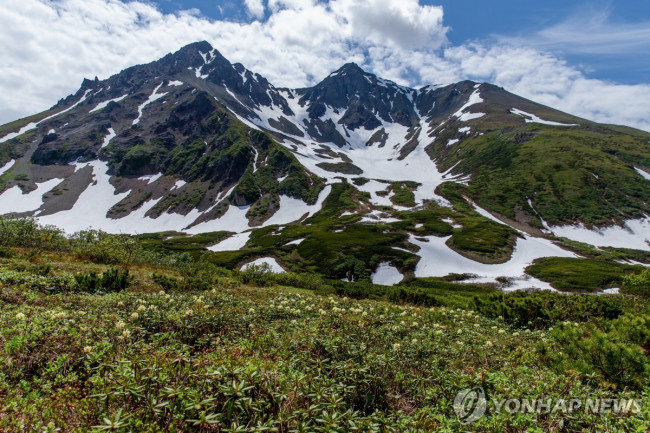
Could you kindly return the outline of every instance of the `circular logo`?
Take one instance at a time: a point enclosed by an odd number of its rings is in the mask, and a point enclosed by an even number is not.
[[[486,413],[487,403],[483,388],[479,387],[472,389],[465,389],[459,392],[455,397],[453,406],[456,414],[462,424],[467,425],[482,417]]]

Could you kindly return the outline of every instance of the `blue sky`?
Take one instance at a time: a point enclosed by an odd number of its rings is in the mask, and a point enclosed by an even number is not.
[[[369,71],[404,85],[448,84],[464,79],[494,83],[518,95],[594,121],[627,125],[650,130],[650,0],[607,1],[531,0],[178,0],[2,0],[0,6],[0,124],[47,109],[60,99],[76,91],[84,77],[104,79],[131,65],[153,61],[194,41],[207,40],[225,57],[267,77],[275,86],[298,87],[311,86],[345,63],[353,61]]]
[[[496,0],[487,2],[483,0],[444,0],[436,2],[444,7],[446,21],[452,28],[448,35],[452,43],[462,44],[469,40],[490,38],[493,34],[525,38],[534,38],[536,34],[565,22],[579,22],[580,17],[586,18],[605,15],[613,30],[629,25],[647,26],[650,18],[650,1],[642,0],[602,1],[583,2],[570,0],[545,0],[541,2],[527,1]],[[645,83],[650,82],[650,37],[645,40],[645,52],[637,54],[633,46],[613,53],[609,50],[598,50],[595,41],[592,47],[596,52],[590,52],[571,45],[571,41],[566,41],[566,46],[554,46],[548,48],[569,62],[580,67],[592,77],[627,83]],[[581,30],[576,26],[575,31]]]

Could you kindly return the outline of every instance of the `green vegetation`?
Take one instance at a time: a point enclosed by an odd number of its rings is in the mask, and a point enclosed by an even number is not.
[[[26,173],[22,172],[24,173],[18,173],[13,176],[14,180],[17,181],[29,181],[29,177]]]
[[[621,289],[623,293],[634,295],[638,295],[646,297],[650,297],[650,269],[645,268],[638,273],[628,274],[622,277],[623,282]]]
[[[474,258],[482,258],[491,259],[495,262],[500,262],[507,261],[510,257],[515,241],[516,232],[509,227],[483,218],[477,218],[467,217],[460,220],[463,225],[463,229],[454,231],[453,235],[448,242],[448,245],[458,251],[476,255]]]
[[[619,221],[627,218],[638,217],[649,212],[650,194],[646,181],[631,168],[630,163],[650,167],[650,151],[647,145],[647,137],[623,134],[612,130],[594,128],[562,129],[536,124],[529,124],[499,132],[493,132],[464,140],[458,145],[448,148],[444,146],[445,140],[437,140],[430,150],[444,161],[444,168],[457,164],[454,173],[473,173],[472,181],[466,192],[482,207],[493,210],[512,219],[516,218],[515,208],[520,208],[535,218],[538,214],[550,224],[558,224],[576,221],[581,221],[588,225],[611,223],[612,219]],[[529,206],[528,199],[532,200],[535,210]]]
[[[319,167],[330,172],[348,174],[358,175],[363,173],[363,170],[362,170],[353,164],[349,162],[338,162],[336,163],[323,162],[316,164]]]
[[[614,287],[620,287],[626,274],[645,269],[639,265],[628,265],[610,261],[573,258],[564,258],[550,257],[536,260],[534,264],[526,268],[526,272],[535,277],[548,282],[556,289],[564,291],[580,291],[593,292]]]
[[[395,229],[407,230],[422,235],[448,236],[454,233],[454,228],[447,222],[442,220],[456,214],[448,208],[444,208],[434,203],[429,203],[426,209],[404,212],[406,211],[395,212],[393,215],[403,221],[388,224]]]
[[[518,291],[509,293],[492,293],[487,296],[475,297],[474,302],[476,310],[487,317],[502,318],[505,322],[519,327],[530,326],[537,328],[549,327],[557,323],[566,321],[579,322],[591,321],[598,318],[615,319],[625,312],[630,312],[644,314],[650,313],[647,303],[638,303],[633,299],[611,296],[592,296],[572,294],[561,294],[544,291],[538,291],[530,292]]]
[[[75,274],[75,280],[78,288],[84,291],[93,293],[96,292],[117,292],[127,289],[131,283],[133,277],[129,275],[128,268],[120,272],[118,269],[112,268],[98,275],[95,271],[91,271],[87,274]]]
[[[366,197],[351,185],[346,182],[341,182],[333,185],[330,193],[323,203],[323,207],[313,216],[305,221],[307,223],[328,223],[334,218],[338,217],[342,213],[347,210],[355,210],[361,201]]]
[[[640,316],[625,315],[611,321],[598,320],[579,327],[569,323],[560,324],[551,334],[554,342],[550,345],[540,345],[541,359],[557,371],[565,371],[569,369],[576,371],[589,380],[609,383],[614,387],[623,389],[627,387],[641,389],[647,385],[650,372],[650,364],[647,359],[650,346],[650,315]]]
[[[231,233],[224,231],[210,232],[187,236],[185,234],[173,232],[166,232],[150,234],[136,235],[134,237],[140,244],[145,249],[159,253],[167,253],[176,251],[181,252],[197,253],[205,251],[205,247],[216,244],[228,237]]]
[[[392,182],[390,187],[394,194],[391,198],[391,200],[394,204],[407,207],[411,207],[415,206],[415,197],[413,191],[418,188],[418,184],[414,182]]]
[[[650,264],[650,251],[635,250],[631,249],[608,247],[601,247],[597,248],[591,245],[571,240],[564,238],[562,238],[557,241],[566,248],[575,252],[584,257],[589,258],[615,261],[632,260]]]
[[[236,271],[215,267],[201,255],[193,259],[185,252],[148,253],[141,245],[147,242],[191,242],[173,233],[142,235],[130,244],[121,236],[88,231],[70,238],[26,220],[0,220],[0,235],[0,394],[2,398],[1,431],[138,431],[151,432],[312,431],[316,432],[473,431],[643,431],[648,429],[650,316],[648,300],[641,298],[518,293],[501,294],[489,288],[432,279],[409,280],[401,286],[387,287],[322,279],[311,273],[272,274],[265,266]],[[458,391],[481,386],[491,398],[640,398],[641,412],[590,414],[580,411],[546,416],[489,412],[470,426],[461,425],[451,405]],[[209,243],[222,236],[220,232],[196,236],[195,242]],[[80,244],[90,250],[82,254]]]
[[[0,138],[12,132],[17,132],[23,127],[27,125],[32,122],[37,122],[53,114],[53,110],[47,110],[37,114],[19,119],[5,124],[0,126]]]
[[[142,174],[143,172],[154,169],[159,165],[164,157],[166,150],[162,142],[158,141],[153,141],[147,144],[141,143],[133,145],[125,149],[121,149],[112,153],[110,161],[115,167],[116,173],[121,176]]]

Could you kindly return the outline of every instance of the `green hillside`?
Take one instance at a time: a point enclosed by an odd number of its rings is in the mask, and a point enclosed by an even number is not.
[[[468,286],[433,280],[415,280],[396,288],[359,284],[340,284],[311,275],[273,274],[261,267],[238,272],[217,267],[204,260],[190,260],[186,251],[164,255],[144,251],[132,237],[86,232],[67,238],[24,221],[3,220],[0,232],[0,359],[4,368],[0,377],[0,431],[145,431],[224,432],[461,431],[645,431],[648,427],[650,305],[646,297],[557,295],[542,292],[503,294],[485,286]],[[484,388],[490,402],[506,398],[638,398],[641,412],[524,414],[490,411],[468,427],[461,424],[452,405],[458,391],[476,387]],[[641,276],[628,282],[638,288]]]
[[[552,226],[579,221],[589,226],[607,224],[640,217],[650,212],[650,189],[646,180],[634,170],[634,166],[648,169],[650,165],[650,134],[627,134],[603,127],[581,127],[565,128],[532,123],[495,131],[492,124],[478,124],[486,130],[486,134],[468,138],[453,146],[446,147],[443,140],[438,140],[428,150],[430,155],[442,155],[443,168],[455,166],[454,173],[473,174],[467,192],[481,207],[492,210],[511,219],[541,227],[539,216]]]

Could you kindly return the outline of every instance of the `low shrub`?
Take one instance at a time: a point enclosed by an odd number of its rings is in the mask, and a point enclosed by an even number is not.
[[[621,290],[623,293],[648,297],[650,297],[650,269],[645,269],[639,273],[624,275]]]
[[[508,293],[494,293],[487,296],[474,298],[475,310],[488,317],[502,317],[505,322],[521,327],[526,326],[533,326],[538,328],[550,326],[560,321],[585,321],[595,318],[615,319],[624,313],[625,300],[612,296],[597,296],[566,294],[560,294],[542,291],[529,292],[519,291]]]
[[[273,273],[270,266],[266,263],[261,263],[263,264],[257,265],[252,264],[243,268],[239,273],[239,277],[242,283],[246,284],[253,283],[259,286],[270,286],[273,282],[271,277],[270,277]]]
[[[110,264],[130,264],[141,253],[141,247],[139,243],[129,235],[117,235],[111,234],[98,230],[85,230],[73,234],[70,240],[74,252],[78,257],[95,263]]]
[[[612,261],[583,259],[579,258],[568,258],[550,257],[535,260],[533,264],[526,268],[526,273],[536,278],[551,283],[553,287],[561,291],[594,292],[613,287],[620,287],[625,275],[639,271],[643,266],[625,264]]]
[[[101,274],[91,271],[86,274],[76,274],[75,277],[76,285],[79,290],[93,293],[98,291],[109,292],[118,292],[124,290],[129,287],[134,277],[130,275],[128,269],[121,271],[112,267]]]
[[[560,371],[577,371],[588,381],[606,382],[620,388],[639,388],[646,384],[650,368],[650,316],[624,315],[613,321],[601,320],[580,325],[570,323],[562,324],[551,333],[553,343],[539,345],[539,355],[551,366]]]

